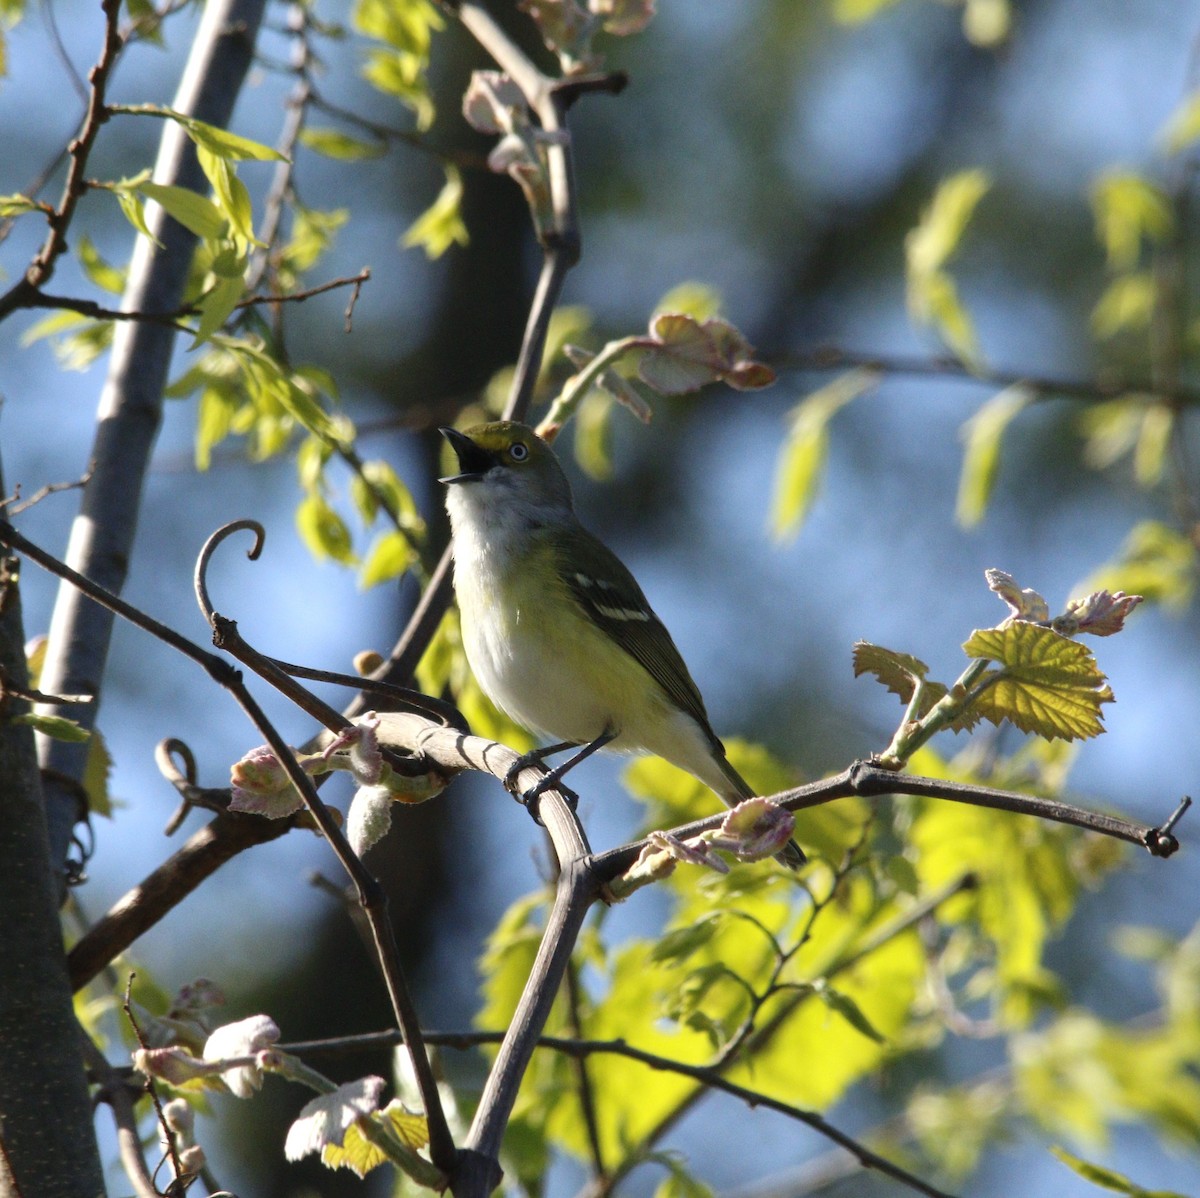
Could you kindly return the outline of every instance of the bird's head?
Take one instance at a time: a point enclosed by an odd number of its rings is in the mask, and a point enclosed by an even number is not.
[[[439,429],[453,449],[458,461],[459,473],[442,478],[442,482],[457,488],[479,489],[487,505],[518,504],[532,508],[571,510],[572,498],[567,477],[549,445],[526,425],[512,421],[499,421],[474,426],[464,431],[444,427]]]

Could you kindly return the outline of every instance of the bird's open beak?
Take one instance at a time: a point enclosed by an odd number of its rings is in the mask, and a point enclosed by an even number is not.
[[[486,472],[496,464],[493,455],[479,445],[467,435],[453,428],[442,427],[438,430],[447,440],[456,454],[461,472],[457,474],[441,478],[440,482],[450,484],[480,481]]]

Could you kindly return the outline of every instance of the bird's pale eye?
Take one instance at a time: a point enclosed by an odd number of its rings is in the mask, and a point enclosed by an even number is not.
[[[516,440],[509,449],[509,458],[514,462],[522,462],[529,457],[529,447],[523,442]]]

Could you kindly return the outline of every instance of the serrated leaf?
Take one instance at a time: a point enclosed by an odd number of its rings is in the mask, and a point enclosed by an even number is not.
[[[962,430],[965,446],[956,502],[956,520],[962,527],[971,528],[980,522],[988,505],[999,469],[1003,437],[1013,419],[1034,400],[1035,393],[1025,385],[1018,384],[1004,389],[981,406],[977,413],[967,421]]]
[[[317,153],[338,161],[353,161],[377,158],[383,156],[387,149],[386,143],[374,140],[369,141],[354,137],[337,130],[325,128],[305,128],[300,135],[300,143]]]
[[[57,740],[72,743],[86,742],[90,736],[90,732],[75,721],[65,717],[31,712],[26,712],[11,718],[11,723],[29,726],[36,731]]]
[[[972,704],[970,709],[997,725],[1006,719],[1022,730],[1050,739],[1085,739],[1103,732],[1101,706],[1114,698],[1089,649],[1080,642],[1062,636],[1048,628],[1022,621],[1014,621],[1001,628],[975,631],[963,647],[968,656],[996,661],[1001,668],[986,675],[990,684]]]
[[[98,729],[92,729],[84,772],[81,782],[88,797],[88,809],[91,814],[112,818],[112,800],[108,789],[109,777],[111,772],[112,760],[104,738]]]
[[[227,228],[227,221],[218,208],[209,200],[195,192],[178,186],[159,184],[147,179],[140,184],[138,190],[148,198],[155,201],[174,219],[198,237],[211,239],[223,236]]]
[[[343,520],[320,494],[314,492],[305,497],[297,509],[295,519],[298,532],[312,554],[319,560],[328,558],[347,564],[353,563],[354,559],[349,530]]]
[[[389,1160],[386,1154],[363,1134],[361,1118],[347,1128],[341,1146],[331,1143],[324,1144],[321,1153],[321,1162],[330,1168],[348,1168],[361,1178],[368,1172]],[[423,1116],[409,1113],[398,1099],[392,1099],[382,1111],[363,1117],[388,1130],[406,1147],[418,1152],[428,1141],[427,1122]]]
[[[929,680],[926,676],[929,666],[915,657],[866,642],[855,642],[853,653],[853,666],[855,677],[869,673],[907,705],[913,697],[917,678],[924,682],[923,697],[914,717],[921,719],[947,694],[947,687],[942,683]],[[980,717],[969,708],[946,726],[955,732],[967,731],[978,724]]]
[[[817,492],[827,453],[829,421],[840,409],[878,385],[879,375],[872,371],[857,369],[839,376],[807,396],[788,415],[789,428],[777,462],[770,518],[772,535],[778,540],[794,537],[800,530]]]
[[[445,183],[430,207],[416,219],[403,236],[402,245],[406,248],[421,246],[429,259],[437,259],[453,244],[468,245],[469,236],[461,214],[461,204],[463,189],[460,171],[448,165],[445,169]]]

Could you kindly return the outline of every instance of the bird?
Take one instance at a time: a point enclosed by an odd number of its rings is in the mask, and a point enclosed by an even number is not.
[[[670,635],[625,564],[577,519],[570,482],[549,444],[522,422],[492,421],[463,430],[440,428],[456,455],[459,472],[443,478],[452,537],[454,585],[467,661],[483,692],[516,723],[556,743],[527,756],[521,766],[574,746],[579,752],[552,773],[554,781],[596,749],[656,754],[686,771],[732,807],[755,793],[732,765],[709,720],[702,697]],[[805,862],[804,854],[793,840],[776,856],[793,869]]]

